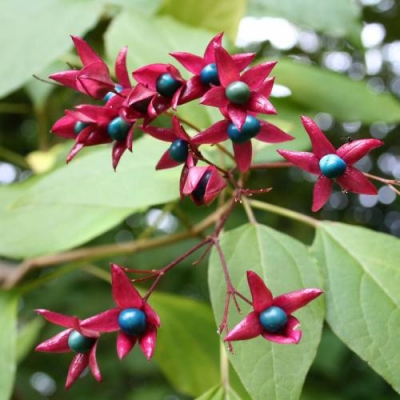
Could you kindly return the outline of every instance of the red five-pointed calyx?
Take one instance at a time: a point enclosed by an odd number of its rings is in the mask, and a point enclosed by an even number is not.
[[[323,293],[321,289],[312,288],[286,293],[274,298],[271,292],[260,277],[254,271],[247,271],[247,278],[252,297],[253,312],[251,312],[225,336],[224,341],[233,341],[250,339],[260,335],[267,340],[281,344],[298,344],[302,335],[301,331],[297,329],[300,324],[298,320],[290,314],[303,307]],[[283,311],[286,315],[287,321],[283,327],[278,331],[270,332],[260,323],[260,314],[272,307],[277,307]]]
[[[123,268],[115,264],[111,264],[112,286],[112,294],[117,307],[103,312],[84,321],[84,327],[100,332],[109,332],[118,331],[117,344],[117,353],[120,359],[124,358],[132,349],[138,340],[142,351],[149,360],[154,353],[156,342],[157,330],[160,326],[160,320],[158,315],[140,295],[127,276]],[[129,335],[120,329],[118,321],[120,313],[127,309],[137,309],[144,313],[147,322],[145,330],[141,333],[137,335]]]
[[[344,144],[336,150],[316,124],[311,118],[303,116],[301,119],[303,125],[310,138],[312,145],[312,152],[297,152],[286,150],[278,150],[278,153],[296,166],[310,173],[319,175],[313,191],[313,200],[312,211],[317,211],[321,209],[328,200],[332,190],[333,181],[337,182],[343,190],[356,193],[373,195],[378,193],[375,186],[365,177],[363,173],[352,165],[358,161],[373,149],[383,145],[383,142],[377,139],[367,139],[355,140],[349,143]],[[323,162],[327,157],[339,162],[342,167],[339,174],[333,178],[326,173]]]
[[[97,381],[102,382],[102,377],[97,362],[96,356],[97,344],[99,332],[83,326],[85,321],[81,321],[77,317],[64,315],[39,308],[36,312],[50,322],[63,327],[68,328],[49,339],[43,342],[36,347],[35,351],[44,352],[50,352],[59,353],[72,351],[69,342],[70,335],[75,331],[86,338],[91,339],[90,350],[83,352],[77,352],[71,362],[66,381],[65,389],[69,389],[72,385],[79,377],[86,367],[89,366],[90,370]]]
[[[243,127],[246,117],[249,112],[267,114],[276,114],[276,110],[268,100],[273,86],[273,79],[266,79],[277,62],[268,62],[260,64],[247,70],[241,75],[240,70],[233,58],[222,46],[215,49],[215,59],[221,85],[213,87],[205,93],[201,99],[201,103],[207,105],[217,107],[222,111],[227,113],[230,119],[239,130]],[[231,99],[237,96],[237,87],[239,87],[241,93],[243,89],[247,95],[240,100],[240,95],[236,102]],[[237,86],[232,91],[232,85]]]

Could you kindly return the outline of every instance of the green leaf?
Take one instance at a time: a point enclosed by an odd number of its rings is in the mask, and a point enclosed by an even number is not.
[[[247,341],[233,343],[235,353],[229,358],[253,400],[264,399],[275,400],[298,400],[308,370],[315,356],[320,339],[324,313],[323,300],[320,299],[297,311],[295,315],[300,320],[303,337],[299,345],[281,345],[269,342],[260,337]],[[309,287],[322,287],[322,279],[317,267],[303,244],[287,236],[261,225],[245,225],[222,235],[221,244],[226,259],[233,284],[245,296],[250,297],[246,276],[246,270],[253,270],[263,278],[275,296],[284,293]],[[213,251],[210,259],[209,272],[209,284],[211,299],[217,323],[221,322],[225,303],[226,285],[217,253]],[[229,324],[231,328],[252,310],[247,304],[243,304],[243,315],[237,315],[233,306],[230,308]]]
[[[151,296],[150,304],[160,316],[162,322],[162,326],[159,331],[157,347],[155,358],[166,377],[178,391],[193,396],[198,396],[206,390],[219,382],[219,343],[215,325],[210,307],[200,302],[172,295],[156,293]]]
[[[244,15],[247,4],[247,0],[204,0],[200,1],[196,0],[165,0],[161,10],[161,14],[167,14],[182,22],[192,26],[209,29],[215,32],[225,32],[234,41],[236,38],[238,26],[240,21]]]
[[[226,393],[226,391],[222,385],[218,385],[218,386],[212,388],[202,395],[199,397],[195,399],[198,400],[242,400],[239,396],[233,389],[229,388],[228,389],[228,393]]]
[[[130,9],[136,12],[139,11],[143,14],[149,16],[155,13],[159,8],[163,0],[152,0],[151,2],[147,0],[108,0],[107,3],[112,5],[119,6],[125,8]]]
[[[335,223],[324,222],[318,228],[316,240],[312,248],[326,274],[327,288],[326,296],[327,302],[327,320],[335,334],[349,347],[363,359],[378,373],[391,384],[396,391],[400,393],[400,377],[399,373],[400,357],[400,337],[399,333],[400,319],[400,277],[399,273],[400,243],[397,238],[382,233],[378,233],[364,228]]]
[[[0,399],[8,400],[11,398],[12,392],[16,369],[16,348],[17,326],[17,309],[18,297],[13,293],[4,291],[0,291],[0,327],[1,325],[0,334],[0,372]]]
[[[55,85],[47,84],[35,78],[31,78],[27,83],[25,89],[31,99],[35,109],[40,110],[44,109],[50,95],[58,87]],[[59,61],[55,61],[47,66],[37,74],[41,78],[47,79],[48,76],[56,71],[61,71],[66,69],[65,64]]]
[[[167,16],[149,18],[139,13],[127,10],[120,13],[112,22],[105,35],[105,40],[106,52],[109,59],[114,60],[119,51],[125,44],[129,44],[128,59],[128,64],[129,70],[133,70],[151,63],[172,63],[178,65],[172,57],[167,54],[170,52],[183,51],[192,53],[202,55],[207,45],[211,39],[210,33],[203,30],[187,26]],[[185,69],[180,68],[181,72]]]
[[[43,320],[40,318],[35,318],[23,325],[21,329],[19,329],[17,340],[17,352],[16,359],[18,364],[27,356],[32,349],[36,343],[37,339],[44,324]]]
[[[0,218],[1,230],[7,233],[0,242],[0,254],[16,258],[37,256],[73,248],[97,236],[115,226],[134,211],[145,209],[152,205],[166,203],[179,197],[179,168],[166,171],[155,171],[155,164],[166,149],[165,143],[145,137],[134,142],[133,154],[127,153],[120,162],[117,174],[113,170],[111,164],[111,149],[107,147],[93,151],[82,157],[78,156],[68,165],[57,169],[36,182],[0,188]]]
[[[277,83],[287,86],[292,92],[290,100],[301,107],[331,114],[341,121],[360,121],[367,124],[379,121],[390,123],[400,121],[400,104],[391,94],[377,94],[372,92],[365,82],[355,81],[343,75],[319,67],[304,64],[287,59],[281,59],[274,70]]]
[[[103,1],[93,0],[38,0],[32,1],[18,0],[4,2],[1,13],[0,34],[0,48],[7,57],[3,57],[0,67],[0,98],[18,88],[31,78],[32,74],[37,73],[66,52],[72,45],[69,35],[73,34],[81,36],[96,24],[104,7]],[[33,43],[36,45],[27,46],[28,43]]]
[[[353,37],[361,32],[360,7],[355,2],[348,0],[322,1],[320,0],[249,0],[248,14],[254,16],[260,17],[264,16],[285,18],[297,25],[308,28],[337,37],[341,37],[348,36]]]

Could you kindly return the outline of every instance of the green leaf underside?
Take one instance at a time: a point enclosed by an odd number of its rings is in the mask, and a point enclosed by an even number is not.
[[[111,22],[110,26],[105,35],[105,44],[107,56],[110,60],[114,60],[119,51],[124,45],[129,44],[129,49],[127,58],[128,68],[129,71],[154,63],[171,63],[177,66],[184,76],[185,70],[167,53],[174,52],[187,52],[202,55],[207,45],[212,37],[212,33],[201,29],[188,26],[179,22],[168,16],[163,16],[151,19],[138,13],[127,10],[122,12]]]
[[[106,146],[83,157],[78,156],[69,164],[54,171],[26,188],[24,184],[0,188],[0,221],[1,231],[6,233],[0,242],[0,254],[14,258],[30,257],[57,252],[75,247],[97,236],[115,226],[134,211],[145,209],[153,205],[166,203],[179,197],[179,180],[180,168],[163,171],[156,171],[155,166],[159,158],[166,149],[166,144],[146,137],[134,142],[133,154],[127,152],[121,161],[116,174],[111,167],[111,148]]]
[[[247,3],[247,0],[220,0],[216,2],[215,0],[187,0],[183,1],[179,0],[165,0],[161,9],[161,13],[170,15],[180,21],[189,25],[209,29],[215,32],[224,32],[234,41],[236,38],[238,26],[241,19],[244,15]]]
[[[234,390],[230,388],[226,391],[222,385],[218,385],[218,386],[212,388],[202,395],[199,397],[195,399],[197,400],[242,400],[239,396]]]
[[[0,47],[7,57],[3,57],[0,67],[0,98],[18,88],[31,78],[32,74],[37,73],[66,52],[72,46],[72,42],[68,36],[72,34],[82,36],[96,24],[104,7],[104,2],[96,0],[37,0],[33,1],[19,0],[4,2],[0,18]],[[36,44],[31,46],[25,45],[32,42]]]
[[[154,357],[165,375],[176,389],[181,392],[193,396],[198,396],[219,382],[219,349],[218,336],[210,307],[197,301],[167,294],[156,293],[151,296],[150,303],[160,316],[163,325],[158,332],[157,347]]]
[[[288,98],[294,103],[302,107],[329,113],[341,121],[360,121],[367,124],[379,121],[390,123],[400,121],[400,103],[391,95],[387,93],[381,94],[372,93],[365,82],[355,81],[346,76],[315,66],[304,64],[288,59],[281,59],[273,71],[277,83],[284,85],[291,89],[292,95]]]
[[[400,243],[398,239],[391,236],[366,229],[342,224],[325,222],[319,227],[317,236],[312,248],[321,265],[326,270],[327,286],[327,320],[335,334],[348,346],[371,366],[378,373],[391,384],[396,391],[400,393],[400,378],[399,373],[400,359],[400,337],[399,333],[400,321],[400,270],[399,266],[400,252]]]
[[[17,326],[17,309],[18,299],[15,294],[3,291],[0,291],[0,328],[0,372],[0,398],[3,400],[8,400],[11,398],[16,368],[16,348]]]
[[[308,370],[315,356],[317,347],[320,340],[324,314],[323,300],[319,299],[293,314],[300,320],[303,337],[299,345],[281,345],[269,342],[260,337],[242,342],[233,342],[234,352],[230,359],[245,387],[253,399],[286,400],[294,400],[299,398],[302,386]],[[233,283],[240,292],[250,297],[246,276],[246,270],[253,270],[263,278],[275,296],[284,293],[309,287],[322,287],[322,280],[318,270],[303,244],[287,236],[261,225],[254,226],[245,225],[222,235],[221,244],[226,258]],[[209,284],[212,303],[217,322],[221,322],[225,300],[226,286],[222,273],[219,258],[214,250],[210,258],[209,273]],[[252,310],[249,306],[242,303],[242,314],[238,316],[233,306],[230,310],[229,326],[231,328]]]
[[[260,17],[266,16],[271,17],[278,17],[287,19],[295,24],[334,36],[338,37],[349,36],[353,36],[355,32],[361,32],[360,11],[360,7],[348,0],[323,1],[319,0],[249,0],[248,14],[253,16]]]

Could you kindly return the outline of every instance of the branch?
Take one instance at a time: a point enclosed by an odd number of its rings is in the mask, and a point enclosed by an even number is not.
[[[190,230],[185,231],[166,236],[149,239],[145,239],[128,242],[121,244],[112,244],[83,248],[62,253],[34,258],[26,260],[17,267],[11,268],[7,267],[7,273],[4,273],[4,266],[2,275],[3,281],[3,289],[9,289],[15,287],[24,277],[29,272],[34,269],[44,268],[65,263],[86,261],[103,258],[109,256],[132,253],[164,246],[198,236],[203,231],[208,228],[221,218],[221,217],[231,205],[228,203],[218,209]]]

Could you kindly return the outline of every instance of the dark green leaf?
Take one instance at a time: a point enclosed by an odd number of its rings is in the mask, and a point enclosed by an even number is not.
[[[399,374],[400,354],[398,350],[400,346],[399,328],[400,324],[400,276],[399,271],[400,243],[397,238],[363,228],[336,223],[326,222],[320,225],[313,250],[326,273],[327,289],[326,295],[327,301],[327,320],[335,334],[348,346],[389,382],[397,392],[400,392],[400,378]]]
[[[171,295],[156,293],[151,296],[150,303],[159,314],[162,322],[162,327],[160,328],[155,358],[165,375],[176,389],[183,393],[193,396],[198,396],[206,390],[219,382],[219,344],[211,309],[206,305],[197,301]]]
[[[22,326],[19,330],[17,340],[17,354],[16,359],[18,364],[25,358],[32,349],[36,343],[41,330],[44,324],[43,320],[40,318],[35,318],[30,321]]]
[[[315,356],[320,339],[324,312],[323,300],[319,299],[296,312],[295,316],[300,320],[303,337],[299,345],[281,345],[269,342],[260,337],[245,342],[234,342],[234,353],[230,359],[244,385],[254,400],[268,399],[291,400],[298,399],[308,370]],[[261,225],[254,226],[246,225],[226,233],[222,237],[221,243],[229,268],[231,278],[236,288],[246,296],[250,298],[246,277],[246,270],[253,270],[263,278],[275,296],[284,293],[309,287],[321,287],[322,283],[321,275],[303,244],[287,236]],[[217,254],[214,250],[210,258],[209,277],[209,284],[212,303],[217,322],[221,321],[225,302],[226,286]],[[245,316],[252,309],[244,303],[242,315],[236,315],[234,307],[230,309],[229,325],[231,328]]]

